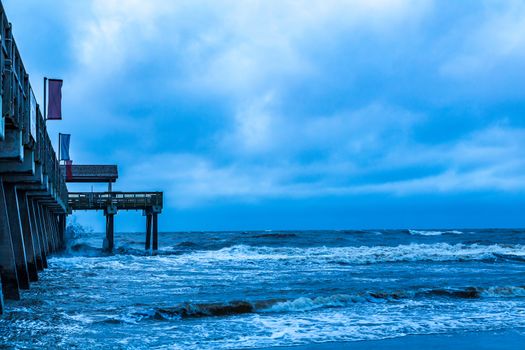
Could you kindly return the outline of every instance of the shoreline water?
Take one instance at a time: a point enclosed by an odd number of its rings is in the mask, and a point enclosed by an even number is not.
[[[475,332],[452,334],[408,335],[394,338],[375,340],[348,342],[333,342],[303,345],[278,347],[258,348],[258,350],[324,350],[341,349],[364,350],[400,349],[407,350],[448,350],[452,349],[471,350],[503,350],[522,349],[525,343],[525,328],[506,331],[497,331]]]
[[[221,232],[165,233],[162,237],[162,248],[157,255],[145,254],[142,233],[117,234],[115,254],[103,253],[100,248],[104,233],[80,233],[71,241],[67,251],[49,259],[49,268],[19,302],[7,302],[5,315],[0,320],[0,348],[51,348],[128,349],[274,349],[297,350],[356,349],[520,349],[525,342],[525,230],[440,231],[400,231]]]

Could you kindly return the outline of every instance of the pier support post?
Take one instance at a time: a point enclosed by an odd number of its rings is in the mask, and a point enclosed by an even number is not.
[[[38,281],[38,273],[36,260],[35,247],[35,239],[34,241],[30,223],[28,206],[27,203],[27,194],[23,191],[17,191],[18,206],[19,210],[19,214],[26,256],[26,261],[28,272],[30,282],[34,282]]]
[[[30,213],[31,223],[34,235],[38,241],[38,245],[39,253],[37,256],[38,260],[37,261],[37,268],[42,269],[47,268],[47,259],[45,249],[45,242],[42,235],[41,228],[39,224],[39,219],[35,208],[37,204],[34,200],[30,200],[28,204]]]
[[[0,278],[0,315],[3,314],[4,304],[3,297],[3,293],[1,291],[3,290],[2,286],[2,282]]]
[[[9,225],[11,233],[11,236],[17,269],[18,280],[20,289],[29,289],[29,276],[25,251],[24,237],[23,237],[19,212],[18,200],[16,192],[16,186],[12,184],[4,184],[5,198],[9,221]]]
[[[62,248],[62,244],[59,236],[57,215],[49,210],[49,213],[51,229],[53,233],[55,240],[55,251],[60,251]]]
[[[151,244],[152,223],[152,214],[148,212],[146,214],[146,235],[145,248],[148,252],[150,250]]]
[[[153,242],[153,246],[152,248],[154,252],[157,251],[158,251],[158,215],[157,213],[153,213],[153,218],[152,228]]]
[[[58,245],[56,236],[55,231],[53,227],[51,214],[48,208],[43,208],[44,214],[44,219],[46,226],[49,238],[50,238],[51,246],[51,252],[55,252],[58,251]]]
[[[55,228],[53,222],[53,218],[52,214],[48,208],[46,208],[46,215],[49,228],[50,234],[52,238],[53,246],[53,252],[57,252],[59,249],[58,237],[57,237]]]
[[[48,230],[45,220],[42,205],[38,203],[35,207],[36,214],[38,222],[38,225],[41,231],[41,234],[43,238],[44,242],[44,246],[46,255],[50,253],[52,251],[51,246],[51,241]]]
[[[114,247],[114,214],[107,214],[106,217],[106,237],[104,246],[104,250],[108,252],[112,252]]]
[[[114,206],[109,206],[105,209],[106,223],[106,237],[104,241],[104,244],[103,249],[108,252],[112,253],[114,246],[114,217],[117,212],[117,208]]]
[[[0,178],[0,273],[1,277],[2,293],[5,299],[20,300],[19,286],[17,272],[16,260],[12,242],[10,228],[3,182]]]
[[[66,239],[65,235],[66,229],[66,214],[60,214],[58,217],[58,225],[59,235],[61,243],[61,248],[64,249],[66,248]]]
[[[49,254],[53,253],[54,249],[54,246],[52,234],[50,230],[49,224],[48,222],[47,211],[43,205],[40,205],[39,208],[41,219],[42,224],[45,234],[47,242],[48,250]]]

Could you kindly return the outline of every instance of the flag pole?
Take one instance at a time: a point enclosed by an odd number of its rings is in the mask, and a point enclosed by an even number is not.
[[[61,159],[61,135],[63,134],[59,133],[58,142],[58,161],[60,167]]]

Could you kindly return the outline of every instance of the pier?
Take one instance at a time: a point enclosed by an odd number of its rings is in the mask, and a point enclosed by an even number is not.
[[[153,235],[153,250],[158,250],[158,216],[162,210],[163,193],[159,192],[114,192],[112,186],[118,176],[116,165],[104,166],[61,165],[53,147],[44,117],[44,108],[38,104],[12,33],[12,26],[7,19],[3,6],[0,1],[0,66],[1,72],[0,163],[0,315],[3,311],[5,300],[20,300],[22,291],[29,289],[30,284],[38,281],[39,273],[48,267],[47,261],[49,256],[64,249],[66,245],[66,217],[75,210],[102,210],[106,218],[106,237],[104,248],[111,253],[114,243],[114,217],[119,210],[142,210],[146,217],[146,249],[150,249],[150,240]],[[108,191],[101,193],[86,192],[78,193],[68,193],[67,182],[108,182]]]
[[[105,250],[111,252],[114,247],[114,216],[121,210],[125,210],[142,211],[146,217],[146,230],[145,249],[156,251],[158,250],[158,215],[162,212],[163,202],[163,192],[74,192],[69,193],[69,206],[70,210],[98,210],[103,211],[106,218],[106,237],[103,246]],[[151,248],[151,238],[153,240]]]
[[[114,247],[114,218],[117,213],[122,210],[129,211],[142,211],[146,217],[146,230],[145,249],[149,251],[151,239],[153,235],[153,251],[158,250],[158,215],[162,212],[163,204],[163,192],[113,192],[113,184],[118,180],[118,167],[115,165],[74,165],[70,164],[61,166],[62,174],[65,174],[65,181],[68,183],[107,183],[108,187],[108,192],[71,192],[68,196],[68,207],[70,212],[75,211],[84,210],[103,211],[106,218],[106,236],[103,246],[104,250],[108,252],[112,252]]]
[[[30,283],[38,281],[38,273],[47,267],[47,256],[65,247],[65,236],[66,216],[68,212],[68,191],[64,180],[60,173],[60,167],[46,128],[46,124],[36,99],[18,49],[12,34],[12,27],[8,20],[0,2],[0,33],[1,37],[0,60],[2,95],[1,101],[0,136],[0,270],[2,286],[2,298],[18,300],[22,290],[29,289]]]

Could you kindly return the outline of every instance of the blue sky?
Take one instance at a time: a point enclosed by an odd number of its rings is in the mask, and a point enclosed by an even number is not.
[[[14,29],[15,36],[37,95],[41,96],[42,75],[64,78],[64,121],[51,124],[52,134],[72,133],[72,157],[76,163],[119,163],[120,174],[116,190],[164,190],[166,197],[161,230],[197,230],[450,227],[525,227],[525,1],[338,0],[280,1],[64,0],[3,0]],[[145,220],[138,213],[118,214],[117,230],[141,230]],[[102,214],[79,213],[77,219],[99,231],[103,227]]]

